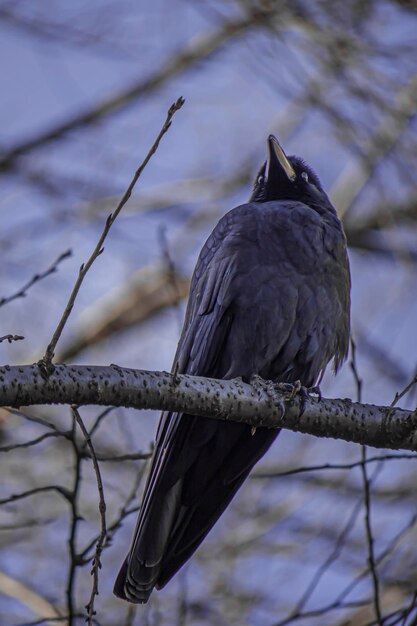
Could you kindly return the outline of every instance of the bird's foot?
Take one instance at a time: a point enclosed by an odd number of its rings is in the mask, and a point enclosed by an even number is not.
[[[258,398],[261,398],[263,393],[266,393],[269,397],[271,389],[270,390],[271,381],[265,380],[261,376],[257,375],[253,375],[248,382],[251,386],[254,393],[252,394],[253,396],[255,392],[258,396]]]
[[[277,401],[277,384],[270,380],[266,380],[261,377],[257,375],[253,375],[250,380],[250,383],[253,389],[257,394],[260,400],[265,392],[271,402],[279,409],[280,413],[280,419],[284,418],[285,410],[285,406],[284,402],[281,398]],[[254,434],[253,429],[252,430],[252,434]]]
[[[270,380],[266,380],[261,377],[257,375],[253,375],[250,380],[250,383],[253,389],[258,395],[259,399],[262,395],[264,393],[271,399],[275,398],[276,392],[276,383]]]

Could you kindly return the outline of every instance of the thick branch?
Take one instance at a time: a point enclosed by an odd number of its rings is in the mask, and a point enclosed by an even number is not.
[[[113,365],[107,367],[57,365],[47,380],[43,379],[39,366],[35,364],[27,366],[5,366],[0,368],[0,406],[24,406],[42,404],[110,405],[144,409],[182,411],[201,416],[247,423],[254,427],[283,428],[322,437],[331,437],[376,447],[417,450],[417,411],[355,403],[348,399],[307,399],[304,414],[300,417],[300,397],[290,400],[282,386],[262,383],[258,379],[253,386],[238,379],[227,381],[157,372],[128,369]],[[286,415],[281,417],[284,406]]]

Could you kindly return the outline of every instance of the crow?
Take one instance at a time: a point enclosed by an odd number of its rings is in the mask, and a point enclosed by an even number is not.
[[[275,136],[268,137],[268,157],[258,173],[249,203],[238,206],[222,217],[202,248],[193,274],[184,324],[172,369],[180,373],[224,379],[239,377],[248,382],[256,376],[276,382],[302,385],[307,389],[319,384],[328,364],[332,359],[335,374],[347,356],[350,332],[350,274],[345,233],[336,212],[313,170],[300,157],[287,157]],[[193,554],[230,502],[256,463],[266,453],[280,430],[263,428],[252,429],[249,425],[198,417],[190,414],[163,412],[158,427],[155,449],[131,548],[115,582],[114,595],[134,603],[146,603],[154,587],[161,589]]]

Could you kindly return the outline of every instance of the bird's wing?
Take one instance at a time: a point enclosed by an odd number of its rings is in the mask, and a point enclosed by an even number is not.
[[[115,584],[115,594],[136,601],[145,600],[158,578],[162,563],[183,496],[183,476],[195,461],[200,448],[212,435],[212,429],[207,426],[207,421],[200,420],[199,428],[190,427],[195,418],[184,414],[164,412],[158,427],[154,454],[137,523],[131,550]],[[222,301],[222,294],[227,293],[227,278],[232,260],[225,259],[208,270],[214,255],[228,229],[225,224],[221,224],[212,234],[201,252],[192,282],[184,327],[174,364],[178,361],[178,372],[193,372],[198,370],[203,374],[210,369],[210,362],[221,349],[231,321],[226,303]]]

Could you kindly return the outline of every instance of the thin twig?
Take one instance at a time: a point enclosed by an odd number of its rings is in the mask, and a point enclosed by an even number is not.
[[[153,155],[156,151],[162,138],[169,129],[173,115],[184,105],[184,99],[181,97],[169,108],[166,119],[157,137],[147,155],[142,163],[136,171],[126,191],[120,201],[114,212],[109,215],[106,222],[100,238],[87,262],[81,265],[77,279],[64,311],[43,358],[40,362],[41,368],[46,375],[50,374],[51,363],[54,356],[56,345],[59,340],[64,328],[73,308],[75,301],[84,279],[91,266],[104,250],[103,245],[112,225],[129,199],[136,184],[144,169]]]
[[[104,548],[107,548],[110,544],[117,530],[121,527],[124,520],[129,516],[135,513],[139,510],[139,506],[130,507],[130,505],[135,498],[146,469],[147,467],[147,463],[143,463],[140,467],[133,485],[132,488],[120,510],[118,515],[114,521],[107,526],[107,540]],[[84,549],[80,554],[80,558],[85,562],[89,558],[88,555],[91,550],[98,540],[96,536]]]
[[[67,250],[60,255],[45,271],[35,275],[22,287],[16,292],[10,296],[0,298],[0,307],[10,303],[11,302],[16,299],[25,297],[27,295],[27,291],[34,285],[50,275],[56,272],[60,263],[65,259],[71,256],[72,253],[71,250]],[[7,338],[8,336],[4,337]]]
[[[71,493],[64,487],[57,485],[49,485],[42,487],[37,487],[20,493],[12,495],[6,498],[0,499],[0,505],[2,505],[14,502],[36,495],[40,493],[51,492],[55,492],[59,494],[64,497],[69,502],[71,498]]]
[[[90,438],[95,433],[104,418],[115,410],[116,407],[107,407],[102,411],[98,414],[90,430]]]
[[[417,383],[417,371],[411,380],[400,392],[396,392],[392,401],[390,405],[390,410],[387,411],[385,419],[387,420],[391,419],[392,413],[393,413],[392,409],[398,404],[399,400],[407,394]]]
[[[128,461],[147,460],[152,456],[152,452],[146,453],[130,453],[118,455],[111,455],[101,454],[96,452],[96,457],[98,461],[103,462],[123,462]],[[90,454],[86,453],[83,454],[83,458],[86,457],[90,458]]]
[[[66,435],[69,434],[65,431],[60,431],[54,423],[49,421],[42,417],[35,415],[31,413],[26,413],[20,409],[15,408],[11,407],[3,407],[6,411],[12,415],[20,417],[28,421],[41,425],[54,431],[62,435]]]
[[[294,468],[296,469],[275,472],[273,471],[257,472],[250,475],[251,479],[267,479],[285,477],[305,473],[329,470],[336,471],[353,469],[361,466],[363,462],[362,460],[354,462],[341,464],[335,463],[330,463]],[[367,465],[380,461],[395,460],[417,460],[417,454],[387,454],[373,457],[369,457],[365,460]]]
[[[69,559],[69,563],[66,594],[67,601],[68,621],[69,626],[73,626],[75,613],[75,604],[74,593],[76,573],[77,568],[80,564],[80,558],[77,552],[76,541],[78,525],[81,518],[78,506],[78,500],[81,484],[82,476],[81,472],[82,460],[79,451],[76,439],[76,418],[73,413],[71,442],[74,454],[73,485],[70,501],[70,524],[68,541]]]
[[[38,444],[45,440],[50,438],[54,438],[62,436],[68,438],[70,433],[65,433],[57,431],[51,431],[53,432],[48,432],[36,438],[26,442],[20,443],[11,444],[4,446],[0,446],[0,453],[13,451],[17,449],[27,448]]]
[[[11,343],[14,341],[24,340],[26,338],[24,337],[25,336],[8,334],[1,337],[0,338],[0,343],[1,343],[6,340],[9,342],[7,343]]]
[[[99,594],[98,587],[99,578],[98,574],[101,567],[101,556],[107,533],[106,526],[106,505],[104,495],[104,490],[99,465],[90,435],[84,424],[80,414],[76,407],[72,405],[71,410],[85,438],[86,443],[90,451],[94,468],[96,475],[99,498],[99,509],[101,524],[101,528],[94,555],[92,562],[92,568],[91,573],[93,577],[93,583],[90,598],[88,604],[86,605],[88,626],[92,626],[93,622],[93,618],[96,613],[94,607],[95,596]]]
[[[328,604],[322,608],[314,609],[308,611],[295,614],[290,618],[286,620],[274,623],[273,626],[281,626],[296,622],[302,619],[318,617],[321,617],[326,614],[336,610],[351,608],[359,608],[367,605],[371,601],[367,598],[364,599],[350,602],[342,602],[338,600]]]
[[[365,513],[365,524],[368,552],[368,557],[369,569],[371,574],[373,586],[373,600],[375,613],[378,625],[382,626],[382,616],[380,596],[379,585],[379,580],[375,561],[374,548],[374,542],[371,519],[371,497],[370,482],[368,478],[366,467],[366,460],[367,450],[366,446],[362,446],[362,461],[361,466],[364,491]]]
[[[374,551],[374,541],[372,529],[371,514],[371,496],[370,483],[367,472],[367,449],[364,444],[361,448],[361,469],[364,492],[365,518],[365,526],[368,554],[368,560],[373,586],[373,600],[375,613],[378,625],[382,626],[382,615],[380,597],[378,572],[376,567]],[[351,339],[351,358],[350,365],[356,385],[357,395],[356,399],[358,403],[362,401],[362,392],[363,382],[359,375],[356,360],[356,346],[352,337]]]
[[[6,297],[2,297],[0,300],[0,307],[10,303],[11,302],[16,299],[24,297],[27,295],[27,291],[34,285],[50,275],[56,272],[60,263],[64,260],[72,255],[72,250],[67,250],[58,256],[58,257],[45,271],[35,275],[21,288],[16,292],[10,296]]]
[[[351,336],[350,342],[351,352],[351,359],[349,363],[354,378],[356,389],[356,401],[361,403],[363,382],[359,375],[357,367],[356,358],[356,344]]]
[[[390,407],[394,407],[402,397],[406,395],[417,383],[417,373],[416,373],[411,380],[401,391],[396,393],[393,400]]]

